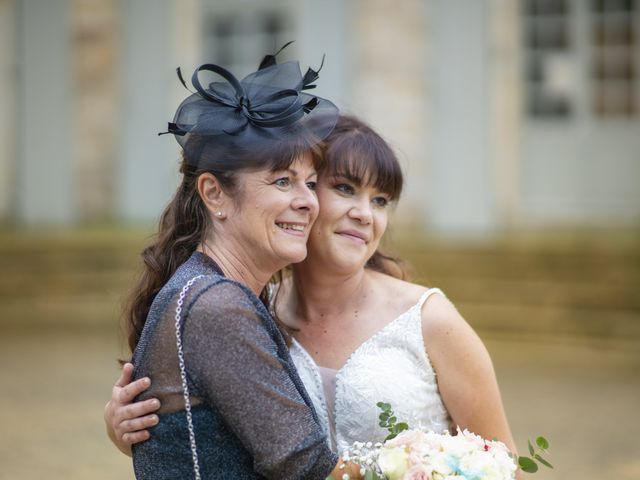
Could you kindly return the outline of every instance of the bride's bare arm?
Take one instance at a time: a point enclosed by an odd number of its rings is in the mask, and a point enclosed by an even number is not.
[[[459,313],[449,300],[439,295],[433,295],[427,301],[423,310],[423,336],[427,351],[437,375],[439,389],[444,403],[451,416],[454,423],[488,439],[496,438],[504,443],[512,452],[516,453],[516,447],[506,416],[491,358],[479,337]]]
[[[131,456],[131,445],[149,439],[149,433],[146,429],[158,423],[158,416],[153,413],[160,408],[160,402],[156,399],[150,399],[140,402],[132,403],[136,396],[150,387],[150,379],[145,377],[132,382],[133,365],[127,362],[123,367],[121,375],[113,386],[111,398],[104,408],[104,420],[109,438],[120,451]]]

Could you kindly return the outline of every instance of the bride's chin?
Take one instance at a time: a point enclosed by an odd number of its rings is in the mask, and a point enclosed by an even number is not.
[[[330,264],[335,266],[335,270],[343,274],[348,275],[354,274],[364,269],[366,265],[366,261],[356,261],[352,258],[342,258],[335,261]]]

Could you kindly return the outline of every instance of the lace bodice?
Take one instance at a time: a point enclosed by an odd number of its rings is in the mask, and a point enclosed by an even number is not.
[[[331,399],[331,379],[326,368],[319,367],[301,345],[295,339],[291,346],[291,355],[325,429],[331,441],[333,451],[341,452],[355,441],[383,441],[388,432],[379,425],[379,410],[375,403],[381,401],[390,403],[399,421],[406,421],[412,428],[421,427],[437,431],[451,429],[451,420],[440,396],[434,371],[425,348],[422,332],[421,310],[424,303],[430,295],[443,293],[438,289],[430,289],[422,295],[416,304],[392,321],[363,343],[353,352],[343,367],[335,373],[335,397]],[[333,415],[326,407],[334,403]]]

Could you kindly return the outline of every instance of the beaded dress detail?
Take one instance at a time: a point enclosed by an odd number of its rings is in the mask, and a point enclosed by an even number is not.
[[[331,447],[335,452],[341,452],[356,441],[383,441],[388,432],[379,425],[379,410],[375,403],[382,401],[390,403],[399,421],[405,421],[413,428],[424,428],[440,432],[452,428],[451,420],[439,393],[436,376],[425,348],[422,332],[422,306],[429,296],[444,293],[434,288],[425,292],[415,305],[392,321],[359,346],[352,354],[340,370],[334,370],[333,379],[326,368],[318,366],[300,343],[294,340],[291,346],[291,355],[329,438]]]

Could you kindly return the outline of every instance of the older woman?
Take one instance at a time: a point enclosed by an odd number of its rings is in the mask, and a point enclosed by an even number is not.
[[[316,190],[321,209],[309,235],[307,259],[293,265],[292,275],[284,276],[271,303],[275,315],[292,337],[289,343],[291,354],[328,436],[333,451],[340,451],[355,441],[382,441],[388,432],[378,425],[377,402],[384,401],[392,405],[398,419],[406,420],[412,426],[441,431],[459,425],[487,438],[498,438],[515,452],[515,445],[506,419],[490,357],[481,341],[441,291],[404,281],[397,263],[380,252],[378,247],[387,227],[389,205],[399,197],[402,187],[402,174],[395,155],[383,139],[357,118],[342,116],[325,142],[324,157]],[[141,403],[125,406],[133,396],[145,388],[141,381],[128,384],[126,371],[110,403],[113,410],[106,420],[116,444],[126,452],[127,444],[149,438],[146,428],[157,421],[149,404]]]
[[[258,296],[273,273],[305,258],[308,233],[317,215],[315,143],[326,136],[334,126],[337,112],[331,103],[303,92],[318,76],[310,69],[303,78],[296,62],[276,65],[274,56],[268,56],[258,71],[239,81],[228,71],[215,65],[205,65],[196,70],[192,82],[197,91],[181,104],[168,131],[175,134],[183,149],[182,182],[161,219],[157,241],[143,252],[145,270],[127,313],[136,378],[153,378],[153,383],[143,397],[159,399],[159,422],[151,439],[133,448],[134,467],[137,478],[264,478],[323,478],[338,471],[338,457],[328,448],[324,434],[292,362],[282,335]],[[200,78],[203,73],[217,74],[224,80],[203,87]]]

